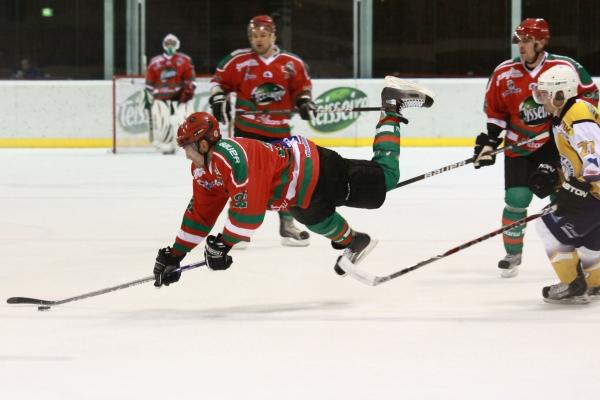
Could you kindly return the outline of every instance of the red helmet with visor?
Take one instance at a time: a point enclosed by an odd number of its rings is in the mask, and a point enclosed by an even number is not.
[[[212,146],[221,139],[221,135],[218,122],[211,114],[204,112],[195,112],[187,117],[183,123],[179,127],[177,133],[177,142],[180,147],[199,142],[204,139]]]
[[[547,23],[544,19],[540,18],[528,18],[523,20],[515,30],[512,37],[512,43],[518,43],[523,40],[530,39],[535,39],[536,41],[547,40],[550,38],[550,34],[549,27]]]

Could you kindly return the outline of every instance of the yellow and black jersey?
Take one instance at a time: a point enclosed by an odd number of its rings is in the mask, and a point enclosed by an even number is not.
[[[589,103],[581,100],[570,99],[565,106],[560,117],[554,119],[552,129],[557,147],[560,154],[563,173],[566,180],[572,177],[592,183],[591,193],[600,200],[600,113],[598,109]]]

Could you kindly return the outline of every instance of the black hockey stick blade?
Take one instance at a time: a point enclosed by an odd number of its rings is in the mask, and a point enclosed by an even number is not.
[[[7,303],[10,304],[25,304],[46,305],[53,305],[57,302],[53,301],[45,300],[26,297],[11,297],[7,299]]]

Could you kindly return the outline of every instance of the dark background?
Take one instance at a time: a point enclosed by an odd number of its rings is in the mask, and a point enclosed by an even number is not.
[[[313,78],[352,77],[353,59],[353,0],[266,0],[262,1],[168,0],[146,0],[146,42],[148,59],[162,51],[161,42],[166,33],[173,33],[181,39],[181,51],[192,57],[198,74],[211,74],[220,59],[236,48],[247,47],[246,26],[252,16],[266,13],[273,16],[278,26],[278,45],[301,56],[309,65]],[[497,64],[510,57],[511,13],[509,0],[486,1],[474,0],[373,0],[373,77],[381,77],[387,74],[421,77],[456,77],[489,76]],[[12,79],[23,58],[29,59],[40,70],[40,76],[49,79],[103,79],[103,0],[0,0],[0,79]],[[576,58],[594,76],[600,75],[600,0],[522,0],[522,17],[543,17],[549,22],[552,36],[548,51]],[[125,57],[126,24],[125,0],[115,0],[115,74],[122,74],[126,72]],[[43,17],[40,10],[45,7],[53,8],[54,17]]]

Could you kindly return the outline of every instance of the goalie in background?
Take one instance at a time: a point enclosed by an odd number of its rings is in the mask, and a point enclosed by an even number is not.
[[[400,114],[404,107],[430,107],[433,103],[433,93],[417,86],[388,76],[382,94],[382,117],[376,126],[372,160],[357,160],[344,158],[334,151],[317,145],[299,135],[286,138],[276,145],[249,138],[222,139],[216,117],[204,112],[192,113],[178,129],[177,140],[192,163],[193,197],[183,215],[183,220],[173,245],[159,250],[154,267],[155,287],[179,281],[180,273],[175,271],[186,254],[205,241],[205,256],[208,267],[213,270],[223,270],[230,267],[233,258],[227,254],[239,241],[248,241],[262,223],[267,210],[288,209],[295,218],[313,232],[329,239],[333,248],[344,251],[333,268],[338,275],[346,275],[340,260],[356,265],[378,243],[367,234],[355,231],[336,209],[340,206],[368,209],[378,208],[384,203],[387,191],[394,189],[399,178],[400,122],[409,122]],[[216,237],[209,234],[228,201],[230,206],[224,228]]]
[[[163,40],[164,53],[153,57],[148,66],[146,76],[145,107],[149,115],[149,140],[156,148],[164,154],[174,154],[177,147],[176,138],[176,130],[179,125],[193,110],[192,100],[194,96],[195,86],[195,73],[192,59],[187,55],[178,51],[180,44],[179,38],[172,34],[167,34]]]

